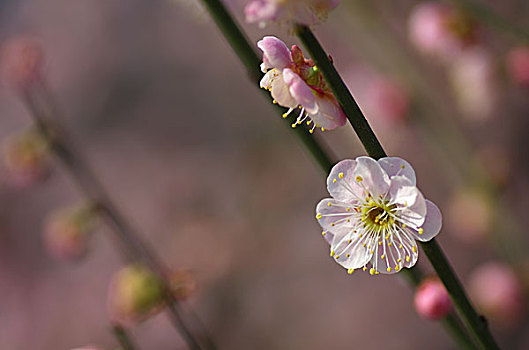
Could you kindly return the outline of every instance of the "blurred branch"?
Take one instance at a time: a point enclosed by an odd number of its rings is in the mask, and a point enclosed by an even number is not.
[[[386,156],[385,152],[370,127],[351,94],[343,82],[326,53],[310,29],[306,26],[296,25],[295,30],[300,40],[304,45],[333,92],[356,131],[368,154],[376,159]],[[482,349],[499,349],[489,329],[486,320],[474,310],[460,282],[435,238],[428,242],[419,242],[454,302],[466,325]],[[354,123],[359,123],[355,128]]]
[[[112,331],[114,335],[120,344],[121,346],[121,350],[135,350],[136,348],[133,343],[129,335],[124,328],[118,325],[114,325],[112,328]]]
[[[167,271],[165,267],[150,250],[116,207],[108,196],[106,191],[80,152],[76,150],[64,131],[53,117],[57,115],[54,103],[44,84],[39,84],[23,91],[21,98],[28,108],[37,126],[49,141],[53,151],[70,173],[86,196],[93,202],[98,212],[113,229],[114,237],[119,243],[126,262],[141,261],[145,263],[165,281],[164,271]],[[171,293],[166,282],[165,298],[168,315],[173,325],[179,332],[189,347],[194,350],[203,349],[214,349],[215,347],[212,341],[205,332],[201,334],[206,345],[202,347],[199,342],[198,338],[194,335],[183,311]]]

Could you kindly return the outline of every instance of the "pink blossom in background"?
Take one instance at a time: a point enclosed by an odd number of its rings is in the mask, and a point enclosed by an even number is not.
[[[367,114],[371,117],[382,120],[390,125],[394,125],[403,122],[409,111],[410,104],[409,97],[403,86],[394,81],[390,78],[382,76],[379,76],[369,81],[367,88],[366,86],[367,92],[365,94],[365,103],[362,104],[365,108]]]
[[[409,36],[412,43],[420,52],[437,57],[442,60],[449,60],[458,54],[464,49],[475,42],[476,38],[476,29],[474,23],[467,18],[455,12],[453,8],[447,4],[434,1],[423,2],[415,6],[410,15],[408,23]]]
[[[529,86],[529,47],[524,46],[520,46],[512,49],[508,54],[506,58],[506,69],[512,81],[517,84],[523,86]]]
[[[491,205],[485,196],[479,192],[471,189],[459,189],[453,194],[448,206],[447,217],[447,223],[451,233],[458,239],[465,242],[474,244],[484,240],[489,231],[492,220],[492,209]]]
[[[339,4],[339,0],[253,0],[248,3],[244,10],[246,21],[249,23],[258,23],[262,28],[269,22],[276,21],[290,24],[297,23],[307,25],[311,25],[319,23],[326,19],[329,11],[333,9]]]
[[[44,55],[40,46],[37,41],[31,38],[22,36],[12,38],[2,44],[0,49],[1,61],[1,71],[4,82],[9,86],[18,90],[26,88],[38,81],[42,78],[44,66]]]
[[[44,232],[44,240],[46,248],[50,255],[58,259],[77,259],[82,257],[86,254],[88,247],[88,240],[92,233],[95,219],[95,216],[91,208],[84,206],[64,209],[51,214],[45,223]]]
[[[500,327],[509,328],[515,326],[522,318],[525,314],[525,300],[521,284],[513,270],[504,263],[496,262],[490,262],[481,266],[472,273],[469,280],[469,286],[470,294],[473,300],[482,312],[496,325]]]
[[[70,350],[104,350],[101,348],[96,346],[90,345],[88,346],[72,349]]]
[[[499,97],[499,90],[497,84],[497,74],[496,67],[490,53],[482,48],[473,48],[475,49],[465,51],[460,55],[451,63],[449,75],[450,80],[458,107],[467,119],[475,121],[482,121],[491,118],[495,113]]]
[[[283,115],[284,119],[299,107],[301,109],[297,118],[292,127],[302,124],[306,119],[308,124],[314,124],[310,130],[311,134],[317,126],[323,130],[331,130],[337,127],[345,125],[346,117],[341,108],[312,61],[305,59],[299,47],[294,45],[290,51],[282,41],[272,36],[266,36],[256,44],[263,52],[263,62],[260,69],[266,73],[260,83],[261,87],[270,91],[275,103],[290,109]]]
[[[414,297],[414,305],[417,312],[422,318],[433,320],[438,320],[445,317],[452,311],[453,307],[452,301],[443,284],[437,279],[429,279],[422,282],[417,288]]]
[[[3,144],[3,156],[8,178],[11,184],[16,186],[23,187],[33,184],[46,178],[49,173],[49,145],[46,139],[33,127],[13,135],[6,139]]]

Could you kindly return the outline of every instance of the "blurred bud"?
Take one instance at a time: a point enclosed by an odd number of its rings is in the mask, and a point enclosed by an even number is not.
[[[155,314],[161,310],[164,303],[164,296],[165,290],[163,281],[154,272],[144,265],[138,264],[127,266],[116,273],[110,285],[108,303],[111,320],[117,323],[125,325],[133,324],[141,321]]]
[[[458,189],[452,197],[447,214],[447,222],[451,232],[460,240],[470,243],[475,243],[483,239],[489,231],[492,217],[492,209],[490,203],[485,196],[477,191],[470,189]]]
[[[507,329],[516,325],[522,318],[525,312],[525,304],[521,284],[510,267],[502,263],[496,262],[490,262],[480,267],[474,271],[470,278],[469,285],[470,293],[474,301],[485,315],[493,322],[497,323],[497,327],[502,327]]]
[[[490,118],[493,114],[498,101],[497,72],[491,56],[487,51],[476,47],[475,49],[467,51],[457,57],[450,67],[450,79],[458,106],[464,116],[474,120],[484,120]]]
[[[171,272],[168,277],[169,286],[172,293],[176,300],[184,300],[188,298],[196,292],[197,288],[197,281],[194,274],[190,271],[185,269],[179,269]]]
[[[85,255],[88,247],[88,240],[93,231],[97,218],[92,206],[83,205],[73,208],[63,209],[51,214],[46,221],[44,229],[44,240],[46,248],[50,255],[58,259],[74,259],[79,258]]]
[[[410,15],[409,22],[409,36],[412,43],[419,51],[439,58],[443,60],[448,60],[459,54],[462,50],[476,42],[477,30],[475,23],[467,17],[460,14],[453,10],[453,8],[446,4],[438,2],[425,2],[419,4],[414,7]]]
[[[379,76],[370,81],[367,87],[365,109],[366,107],[366,113],[374,118],[383,120],[385,124],[393,125],[402,122],[407,116],[409,109],[409,98],[403,87],[394,81],[387,77]]]
[[[27,186],[45,178],[49,171],[49,144],[45,137],[34,128],[30,128],[17,134],[13,135],[4,141],[3,148],[4,163],[5,163],[11,182],[18,186]]]
[[[101,348],[96,346],[90,345],[88,346],[83,347],[72,349],[73,350],[104,350]]]
[[[521,47],[517,47],[511,50],[508,54],[506,58],[506,68],[509,75],[513,82],[522,86],[529,87],[529,47],[523,46]]]
[[[452,301],[443,284],[438,279],[426,279],[417,287],[414,298],[414,305],[417,312],[422,318],[433,320],[438,320],[445,317],[452,311],[453,307]]]
[[[16,37],[9,40],[2,45],[0,61],[1,61],[1,71],[4,82],[9,86],[18,90],[23,90],[28,88],[37,82],[42,79],[44,66],[44,55],[40,46],[37,41],[28,37]]]
[[[487,144],[478,151],[478,160],[485,171],[489,175],[490,179],[498,185],[505,185],[511,174],[512,168],[512,163],[510,155],[505,146],[500,144]]]

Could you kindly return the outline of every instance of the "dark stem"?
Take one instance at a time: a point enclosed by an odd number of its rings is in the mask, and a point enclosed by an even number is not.
[[[66,135],[55,120],[51,118],[56,115],[54,103],[43,85],[38,85],[34,89],[25,91],[21,96],[42,135],[48,139],[56,156],[68,170],[85,195],[93,204],[103,219],[114,229],[110,230],[119,244],[126,262],[139,261],[145,263],[165,281],[164,273],[167,269],[150,250],[122,215],[108,196],[104,188],[80,153],[66,137]],[[202,349],[196,337],[191,331],[185,319],[176,306],[177,302],[170,293],[166,293],[165,299],[168,306],[167,311],[174,326],[186,342],[190,349],[197,350]],[[214,344],[211,340],[207,338],[207,344]],[[214,349],[214,346],[209,346],[205,349]]]
[[[115,325],[112,327],[112,331],[114,335],[118,341],[121,346],[121,350],[134,350],[137,348],[136,347],[133,343],[128,333],[124,328],[119,325]]]

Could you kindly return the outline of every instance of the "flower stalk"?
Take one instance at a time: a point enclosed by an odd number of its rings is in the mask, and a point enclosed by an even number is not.
[[[120,345],[122,350],[135,350],[136,348],[129,335],[127,331],[122,327],[118,325],[114,325],[112,328],[112,332],[118,341]]]
[[[355,101],[324,50],[310,29],[306,26],[296,25],[295,31],[300,40],[304,45],[338,100],[369,155],[376,159],[387,156]],[[488,328],[487,321],[475,311],[454,271],[440,247],[434,239],[429,242],[420,242],[422,247],[451,297],[465,324],[481,348],[486,349],[499,349]]]
[[[244,65],[251,80],[258,84],[262,76],[259,67],[261,60],[252,47],[247,38],[226,8],[219,0],[202,0],[212,17],[230,45]],[[295,132],[321,167],[325,174],[329,172],[333,164],[332,159],[328,154],[310,134],[300,128],[291,129],[289,124],[285,125]],[[444,326],[461,348],[466,349],[472,349],[476,348],[471,339],[461,326],[457,316],[451,314],[441,320]],[[358,121],[362,125],[359,129],[361,133],[367,137],[371,141],[364,144],[372,150],[373,154],[377,154],[379,158],[385,155],[383,149],[364,117],[355,101],[351,98],[349,103],[356,111],[356,118],[352,120]],[[417,266],[410,269],[405,269],[401,272],[412,286],[416,286],[422,281],[422,272]],[[344,84],[337,72],[335,76],[337,82]],[[283,114],[285,109],[275,105],[278,110],[278,113]],[[350,94],[347,89],[342,90],[343,96]],[[267,95],[266,91],[262,90],[261,91]],[[329,61],[329,67],[333,68]],[[323,54],[326,60],[327,55]]]
[[[82,156],[67,138],[65,133],[53,118],[56,114],[55,107],[45,85],[41,83],[23,91],[21,97],[40,131],[49,141],[52,151],[70,173],[86,196],[94,205],[95,210],[107,223],[114,230],[110,230],[120,247],[126,262],[144,262],[151,269],[163,279],[162,273],[166,270],[164,266],[141,239],[117,208],[107,194],[103,186]],[[192,332],[188,318],[169,290],[168,286],[166,286],[165,300],[167,313],[173,325],[183,338],[190,349],[196,350],[203,349],[214,349],[215,347],[205,332],[201,332],[205,346],[201,345],[197,336]]]

